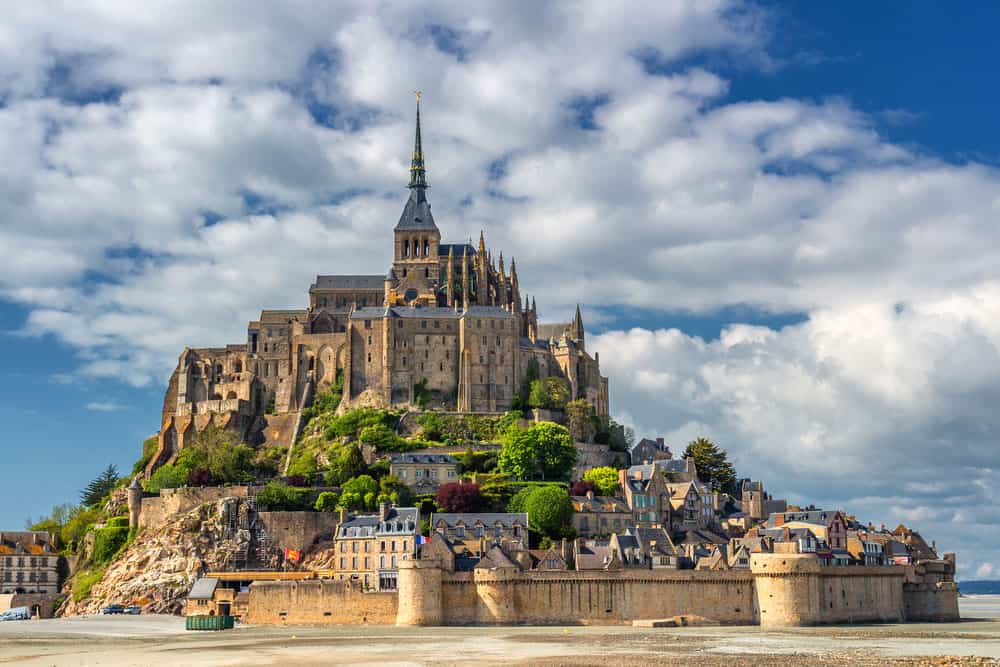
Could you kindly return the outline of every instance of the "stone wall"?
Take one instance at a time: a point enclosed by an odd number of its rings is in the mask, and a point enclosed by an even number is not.
[[[12,593],[14,594],[0,594],[0,613],[8,610],[12,608],[24,607],[28,607],[31,613],[39,618],[52,618],[54,615],[56,601],[60,596],[53,594],[42,594],[38,593],[30,594]]]
[[[431,563],[415,562],[401,564],[399,581],[400,601],[399,625],[616,624],[639,620],[687,616],[724,624],[759,624],[773,627],[862,622],[900,622],[906,620],[948,621],[958,619],[957,594],[953,581],[954,565],[951,561],[929,561],[913,568],[891,567],[821,567],[817,558],[803,554],[754,554],[750,571],[629,570],[614,572],[524,572],[509,569],[477,570],[473,573],[442,572]]]
[[[519,571],[503,569],[468,572],[445,572],[419,560],[401,564],[399,576],[400,604],[397,623],[401,625],[500,625],[529,624],[534,625],[623,624],[638,619],[656,619],[685,615],[725,624],[751,624],[756,622],[753,576],[750,572],[677,571],[673,570],[629,570],[614,572]]]
[[[280,511],[282,512],[259,512],[258,517],[262,523],[265,531],[274,544],[286,549],[305,550],[312,546],[317,540],[324,537],[330,541],[339,524],[339,515],[331,512]]]
[[[162,489],[159,496],[153,496],[143,497],[139,514],[139,528],[161,528],[172,516],[189,511],[205,503],[217,501],[227,497],[235,497],[246,498],[250,487],[244,486],[227,486],[225,487],[187,487],[172,489]]]
[[[256,582],[251,584],[246,621],[251,624],[392,624],[396,622],[398,596],[394,593],[364,593],[359,585],[346,580],[324,580]]]

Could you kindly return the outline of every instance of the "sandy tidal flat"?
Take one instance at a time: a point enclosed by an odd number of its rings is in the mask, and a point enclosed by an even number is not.
[[[289,627],[239,627],[231,632],[186,632],[181,618],[165,616],[96,617],[0,623],[0,664],[37,665],[318,665],[322,664],[459,665],[475,657],[477,665],[523,664],[613,667],[617,665],[774,665],[864,665],[1000,665],[1000,595],[962,598],[963,623],[817,627],[764,632],[755,627],[711,627],[644,629],[625,627],[398,628],[389,626]]]

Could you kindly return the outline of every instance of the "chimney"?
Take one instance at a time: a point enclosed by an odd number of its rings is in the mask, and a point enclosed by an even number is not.
[[[389,502],[384,501],[379,504],[379,520],[384,521],[388,518],[390,507]]]
[[[341,508],[338,513],[339,515],[339,519],[338,523],[342,524],[346,522],[347,520],[347,510],[343,508]]]
[[[662,448],[664,447],[665,443],[664,438],[662,437],[657,437],[656,440],[657,444]]]

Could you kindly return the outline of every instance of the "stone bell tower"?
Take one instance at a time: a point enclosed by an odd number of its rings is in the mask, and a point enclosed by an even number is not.
[[[411,163],[409,188],[410,195],[394,231],[394,258],[393,267],[396,278],[395,293],[400,304],[433,306],[437,304],[437,293],[440,282],[439,246],[441,235],[434,221],[430,204],[426,197],[427,183],[422,146],[420,116],[420,94],[417,92],[417,101],[415,143]]]

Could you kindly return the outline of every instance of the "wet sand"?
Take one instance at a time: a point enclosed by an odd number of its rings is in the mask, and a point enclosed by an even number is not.
[[[240,627],[228,632],[186,632],[181,618],[165,616],[98,617],[0,623],[0,664],[37,665],[318,665],[322,664],[459,665],[474,659],[477,665],[615,666],[632,664],[713,666],[756,665],[1000,665],[1000,596],[962,598],[963,622],[946,624],[904,624],[802,628],[765,632],[756,627],[702,627],[647,629],[615,626],[471,628],[398,628],[389,626],[289,627]]]

